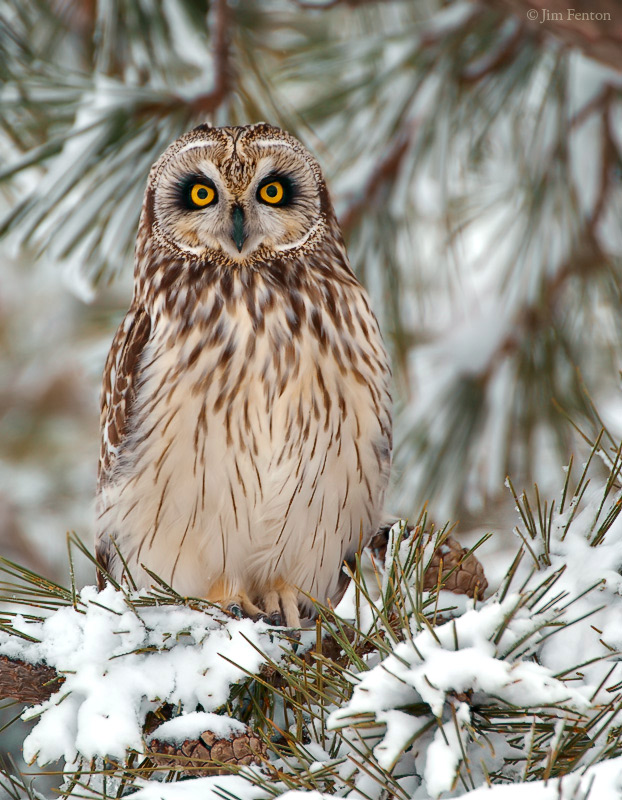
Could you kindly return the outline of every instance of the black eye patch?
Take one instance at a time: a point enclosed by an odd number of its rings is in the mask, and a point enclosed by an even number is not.
[[[257,200],[265,205],[277,207],[290,204],[294,195],[294,187],[292,181],[286,176],[274,174],[267,177],[262,181],[258,188],[256,196]]]
[[[179,203],[184,209],[193,211],[211,205],[215,205],[218,201],[218,194],[214,182],[209,178],[197,173],[184,176],[178,183],[176,188],[176,192]]]

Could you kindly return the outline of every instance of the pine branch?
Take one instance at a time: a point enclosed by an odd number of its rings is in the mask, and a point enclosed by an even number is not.
[[[385,157],[380,160],[377,166],[373,171],[359,196],[350,203],[340,220],[343,231],[347,235],[369,209],[370,202],[381,196],[387,185],[395,181],[399,174],[404,156],[408,153],[414,133],[414,126],[410,124],[403,130],[399,131],[392,146]]]
[[[234,82],[234,73],[230,55],[231,33],[231,16],[227,0],[217,0],[215,11],[213,53],[214,51],[214,71],[215,77],[213,89],[209,92],[194,98],[191,104],[193,110],[197,115],[202,114],[209,115],[214,113],[229,95],[232,90]]]
[[[488,585],[481,563],[472,553],[461,547],[453,537],[446,537],[436,549],[425,572],[423,585],[426,592],[441,588],[447,591],[472,597],[482,597]],[[42,663],[30,663],[0,654],[0,699],[9,698],[28,704],[38,704],[48,699],[65,680],[53,667]],[[343,651],[343,641],[329,632],[321,640],[319,651],[323,657],[337,663]],[[388,527],[378,532],[369,546],[379,563],[384,562],[389,533]],[[309,651],[301,657],[306,663],[311,664],[315,657],[314,651]],[[267,668],[266,676],[276,687],[280,681]],[[353,641],[356,633],[345,630],[345,636]]]
[[[186,740],[180,744],[174,744],[152,737],[147,747],[156,769],[162,768],[179,771],[184,775],[195,777],[230,773],[233,766],[262,765],[267,759],[266,747],[259,735],[248,729],[229,738],[218,736],[208,730],[195,740]],[[39,704],[49,699],[65,680],[53,668],[41,663],[33,664],[0,655],[0,698],[10,698],[29,705]]]

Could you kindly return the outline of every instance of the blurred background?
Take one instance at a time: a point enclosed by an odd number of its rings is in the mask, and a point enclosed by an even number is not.
[[[264,0],[1,0],[0,13],[0,553],[62,583],[68,583],[66,532],[70,529],[91,545],[98,442],[98,393],[105,355],[131,297],[133,244],[148,167],[173,139],[198,123],[239,124],[265,120],[291,131],[315,152],[325,170],[349,247],[353,267],[369,290],[393,360],[395,379],[395,463],[389,509],[411,517],[427,502],[432,519],[458,521],[458,534],[468,544],[490,529],[496,533],[481,555],[492,585],[506,567],[515,519],[514,500],[504,483],[508,474],[518,491],[537,482],[541,496],[556,497],[572,454],[579,465],[604,422],[614,438],[622,433],[619,371],[622,352],[622,72],[622,4],[617,0],[446,0]],[[91,566],[78,564],[78,582],[93,581]],[[0,712],[5,721],[21,709]]]
[[[288,129],[317,154],[329,181],[355,270],[369,290],[393,360],[395,379],[395,463],[389,507],[394,513],[412,517],[427,502],[433,519],[456,521],[465,542],[494,529],[489,569],[501,569],[493,555],[511,540],[515,503],[504,483],[507,474],[519,490],[536,481],[543,496],[559,492],[571,454],[582,459],[603,420],[615,436],[622,428],[620,396],[622,229],[622,7],[618,0],[563,3],[558,0],[395,0],[265,0],[2,0],[0,12],[0,553],[62,582],[67,582],[67,530],[91,544],[98,440],[98,395],[105,354],[131,297],[133,244],[148,167],[173,139],[199,122],[239,124],[265,120]],[[85,564],[78,580],[92,582],[91,568]]]

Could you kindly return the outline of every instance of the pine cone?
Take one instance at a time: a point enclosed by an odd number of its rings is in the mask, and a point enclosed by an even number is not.
[[[247,765],[261,765],[268,758],[265,745],[255,732],[248,727],[245,732],[233,734],[232,738],[220,738],[210,731],[205,731],[197,740],[186,740],[180,745],[162,741],[155,738],[150,741],[148,748],[151,759],[160,767],[177,770],[189,776],[198,777],[226,774],[230,771],[221,765],[228,764],[240,766]]]
[[[477,597],[481,599],[488,585],[482,565],[476,557],[472,554],[465,558],[468,549],[462,547],[453,537],[449,536],[435,552],[424,576],[424,590],[429,591],[437,586],[439,578],[439,566],[442,559],[442,572],[441,583],[444,590],[473,597],[477,592]],[[383,563],[386,557],[389,530],[391,526],[384,526],[374,536],[369,545],[376,558]],[[408,532],[412,533],[412,527],[408,527]],[[454,573],[449,574],[455,568]]]
[[[431,561],[424,575],[424,590],[430,591],[437,586],[439,578],[439,568],[442,562],[441,584],[443,589],[458,594],[464,594],[471,598],[477,595],[481,599],[488,586],[483,567],[473,553],[465,557],[468,550],[464,548],[452,537],[448,537],[445,541],[434,553]],[[452,575],[447,574],[455,569]]]
[[[11,698],[30,705],[41,703],[48,699],[60,686],[66,679],[58,675],[54,668],[42,663],[33,664],[6,656],[0,654],[0,699]]]

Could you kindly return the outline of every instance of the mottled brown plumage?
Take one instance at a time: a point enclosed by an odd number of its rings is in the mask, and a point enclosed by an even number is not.
[[[335,603],[342,592],[341,565],[367,543],[379,523],[390,464],[391,436],[389,369],[377,324],[365,292],[351,270],[320,166],[295,138],[264,123],[253,126],[221,129],[201,126],[177,140],[153,166],[146,191],[136,248],[135,287],[132,305],[115,338],[106,364],[102,397],[102,448],[98,488],[97,559],[116,580],[123,578],[124,560],[139,586],[153,582],[143,565],[184,594],[199,596],[252,613],[264,612],[293,626],[312,609],[306,595]],[[263,190],[273,180],[283,189],[283,201],[276,206]],[[209,205],[196,208],[187,196],[200,185]]]

